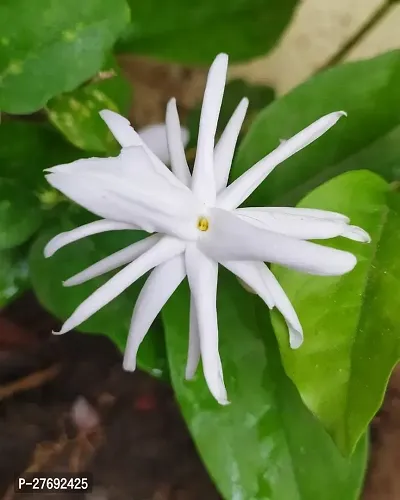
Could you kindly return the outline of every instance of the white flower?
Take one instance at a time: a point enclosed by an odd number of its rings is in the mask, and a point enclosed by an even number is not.
[[[142,128],[137,132],[142,141],[157,155],[159,159],[167,165],[170,165],[170,158],[167,137],[167,133],[165,124],[154,124]],[[189,131],[185,128],[181,126],[181,138],[185,148],[189,141]]]
[[[240,102],[215,148],[214,142],[226,77],[228,57],[221,53],[215,60],[209,72],[202,108],[196,158],[192,176],[187,164],[181,138],[179,119],[174,98],[168,103],[166,117],[168,139],[172,168],[172,173],[142,141],[126,119],[110,111],[103,111],[101,115],[123,148],[118,158],[86,159],[52,168],[46,178],[51,185],[102,219],[57,236],[49,242],[45,249],[46,258],[65,245],[90,235],[106,231],[143,229],[154,234],[100,261],[66,281],[65,286],[76,285],[122,266],[127,265],[84,301],[67,320],[59,333],[64,333],[76,327],[120,294],[136,280],[153,268],[135,304],[124,360],[124,369],[135,370],[138,348],[156,316],[181,282],[187,276],[191,292],[189,344],[186,378],[193,377],[201,355],[205,378],[211,392],[220,404],[228,403],[219,353],[216,299],[218,264],[223,265],[255,291],[270,308],[276,307],[284,316],[288,326],[291,346],[296,349],[303,341],[302,328],[292,305],[265,262],[277,263],[303,272],[320,275],[341,275],[353,269],[357,259],[350,253],[305,241],[342,236],[365,243],[370,237],[362,229],[349,225],[349,219],[342,214],[312,209],[286,208],[238,208],[277,165],[318,138],[334,125],[344,113],[336,112],[326,115],[283,143],[227,187],[227,181],[237,139],[248,105],[247,98]]]

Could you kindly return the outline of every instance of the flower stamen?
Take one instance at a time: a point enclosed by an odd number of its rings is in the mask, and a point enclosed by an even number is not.
[[[197,224],[197,228],[201,231],[207,231],[209,227],[209,222],[207,218],[205,217],[199,217]]]

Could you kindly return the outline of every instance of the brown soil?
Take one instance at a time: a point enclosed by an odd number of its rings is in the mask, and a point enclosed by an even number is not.
[[[96,488],[91,495],[73,495],[78,500],[216,500],[220,498],[198,456],[169,387],[143,373],[127,374],[121,369],[121,355],[106,337],[73,333],[58,337],[49,335],[50,330],[59,326],[37,303],[33,296],[28,294],[3,312],[0,318],[0,497],[6,500],[14,499],[13,482],[15,476],[27,471],[92,471]],[[372,424],[372,445],[370,465],[363,500],[398,500],[400,496],[400,479],[396,473],[400,464],[400,370],[392,378],[384,406]],[[87,426],[73,418],[72,408],[80,397],[84,397],[94,411],[94,422]],[[21,499],[45,497],[37,495],[18,495]],[[53,498],[63,500],[71,497],[65,494]]]
[[[199,459],[169,387],[143,373],[128,374],[121,369],[121,355],[106,337],[73,333],[59,337],[48,335],[58,324],[40,308],[32,295],[26,295],[2,313],[0,321],[0,498],[11,500],[14,496],[12,484],[15,477],[25,471],[92,471],[95,483],[94,494],[85,498],[93,500],[212,500],[220,498]],[[79,397],[84,397],[92,406],[99,421],[88,429],[81,425],[79,430],[73,420],[72,407]],[[66,499],[71,497],[66,494],[56,499]],[[17,495],[23,499],[34,495]],[[73,495],[78,500],[85,496]],[[35,498],[43,496],[36,493]]]

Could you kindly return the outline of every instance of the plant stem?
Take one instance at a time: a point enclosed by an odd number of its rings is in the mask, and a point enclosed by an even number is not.
[[[384,18],[391,8],[398,0],[388,0],[382,4],[372,16],[372,17],[365,22],[360,28],[343,46],[340,50],[336,53],[325,63],[318,69],[318,72],[329,68],[341,62],[344,57],[353,49],[362,38]]]

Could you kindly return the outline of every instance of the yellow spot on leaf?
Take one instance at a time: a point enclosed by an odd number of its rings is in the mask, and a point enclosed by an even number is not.
[[[84,118],[88,118],[91,117],[91,112],[89,108],[89,107],[82,106],[81,113]]]
[[[12,61],[9,65],[6,71],[8,74],[17,75],[22,73],[22,63],[23,62],[15,60],[17,61]]]
[[[209,227],[209,223],[208,219],[204,217],[200,217],[198,220],[197,227],[200,231],[207,231]]]
[[[64,126],[68,128],[73,129],[75,128],[75,122],[72,115],[69,113],[62,113],[60,119],[64,122]]]
[[[71,109],[76,110],[76,111],[80,109],[81,105],[81,103],[75,99],[71,97],[69,100],[69,107],[70,105]]]
[[[96,89],[95,88],[92,92],[93,97],[98,100],[98,101],[103,102],[106,100],[106,96],[100,91]]]
[[[64,40],[64,41],[71,42],[75,40],[77,36],[76,32],[71,30],[65,30],[62,32],[62,36]]]

